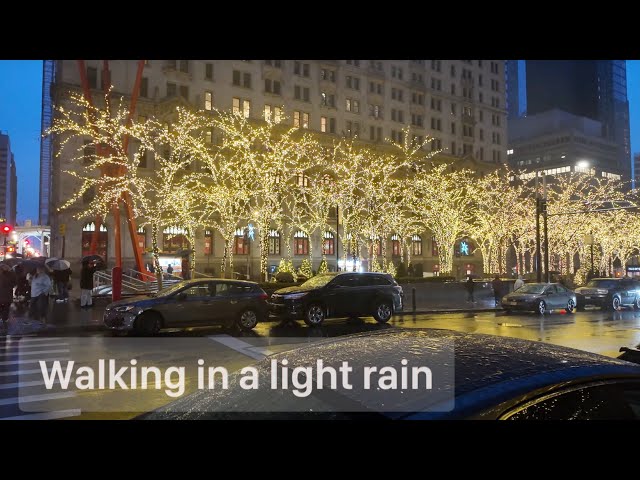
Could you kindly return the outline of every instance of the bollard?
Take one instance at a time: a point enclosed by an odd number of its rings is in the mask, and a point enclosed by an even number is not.
[[[121,299],[122,289],[122,268],[117,266],[112,268],[112,300],[113,302],[117,301]]]
[[[416,289],[414,286],[412,289],[412,311],[415,312],[416,312]]]

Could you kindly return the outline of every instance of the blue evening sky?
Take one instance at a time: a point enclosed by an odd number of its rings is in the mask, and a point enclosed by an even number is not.
[[[15,156],[18,179],[18,222],[23,223],[25,219],[32,219],[35,224],[38,220],[39,184],[39,161],[42,72],[42,61],[32,61],[0,60],[0,131],[10,134],[11,147]],[[631,153],[640,152],[640,60],[627,61],[628,93],[630,107]]]

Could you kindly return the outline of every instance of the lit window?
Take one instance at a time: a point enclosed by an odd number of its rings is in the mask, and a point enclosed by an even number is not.
[[[250,101],[248,100],[243,100],[243,114],[245,118],[249,118],[250,114]]]
[[[205,110],[209,110],[208,111],[212,110],[213,101],[212,92],[206,91],[205,94]]]
[[[271,106],[269,105],[265,105],[264,108],[264,119],[268,121],[271,120],[272,110]]]
[[[321,117],[321,132],[326,133],[327,131],[327,117],[323,117],[325,116]]]
[[[275,123],[279,123],[281,120],[282,113],[282,109],[279,107],[274,107],[274,121]]]
[[[507,151],[507,155],[512,155],[514,154],[514,150],[512,149],[508,149]]]
[[[309,114],[307,113],[303,113],[302,120],[302,128],[308,129],[309,127]]]
[[[240,99],[234,97],[232,100],[233,109],[233,113],[236,114],[240,114]]]

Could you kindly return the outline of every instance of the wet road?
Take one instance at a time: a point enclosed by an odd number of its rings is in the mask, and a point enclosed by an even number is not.
[[[429,328],[450,329],[463,332],[501,335],[550,343],[616,357],[621,346],[635,346],[640,344],[640,312],[629,310],[616,312],[595,310],[571,314],[555,313],[542,316],[535,314],[515,314],[507,315],[503,312],[447,313],[397,316],[387,324],[377,324],[372,318],[328,320],[320,327],[310,328],[300,321],[283,323],[273,322],[261,323],[254,331],[238,333],[217,328],[203,328],[163,331],[159,337],[168,340],[173,339],[205,338],[216,345],[216,365],[222,365],[230,371],[242,368],[269,354],[283,351],[324,338],[391,328]],[[22,361],[14,354],[18,338],[14,338],[0,349],[0,359],[5,362],[0,368],[0,418],[14,417],[33,418],[32,414],[18,408],[18,395],[29,394],[29,390],[18,392],[16,383],[19,378],[11,371],[31,369],[31,365],[24,365],[25,360],[31,362],[31,356]],[[34,418],[92,418],[98,419],[133,418],[141,412],[158,408],[170,400],[166,396],[151,392],[146,392],[135,399],[136,412],[112,412],[93,413],[83,409],[63,408]],[[41,336],[22,339],[26,355],[37,355],[39,351],[50,356],[67,355],[69,345],[72,340],[60,335],[54,338]],[[112,332],[99,331],[76,336],[91,337],[92,341],[107,342]],[[21,376],[19,382],[38,384],[40,375],[36,372],[29,370],[31,376]],[[85,392],[81,396],[93,395],[96,402],[102,402],[108,392]],[[193,378],[187,378],[187,393],[193,390]]]

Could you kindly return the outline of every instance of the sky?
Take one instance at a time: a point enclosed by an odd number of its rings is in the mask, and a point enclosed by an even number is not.
[[[0,60],[0,132],[9,134],[12,149],[16,162],[18,181],[18,200],[17,209],[18,223],[22,224],[27,219],[31,219],[36,224],[38,220],[39,186],[39,161],[41,117],[42,61]],[[630,109],[631,153],[640,152],[640,60],[629,60],[627,64],[627,84]]]

